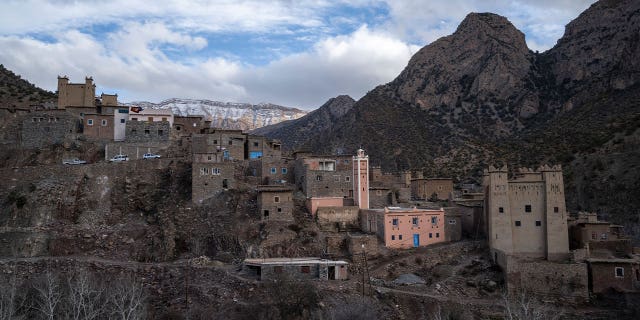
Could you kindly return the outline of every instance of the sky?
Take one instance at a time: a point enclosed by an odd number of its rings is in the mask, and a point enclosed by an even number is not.
[[[552,47],[564,32],[564,26],[592,4],[594,0],[278,0],[184,0],[0,0],[0,63],[39,87],[52,91],[57,89],[57,76],[67,75],[73,83],[84,82],[84,76],[93,76],[97,93],[117,94],[120,102],[144,101],[157,102],[171,98],[186,98],[253,103],[265,102],[309,110],[315,109],[331,98],[345,93],[357,100],[373,88],[391,81],[401,72],[415,52],[438,38],[451,34],[469,12],[492,12],[507,17],[525,36],[530,49],[542,52]]]

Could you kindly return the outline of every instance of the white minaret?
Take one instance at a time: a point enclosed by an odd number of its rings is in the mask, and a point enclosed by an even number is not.
[[[368,181],[369,173],[369,168],[368,155],[365,155],[364,149],[357,149],[357,155],[353,157],[353,178],[354,200],[354,204],[358,206],[361,209],[369,209],[369,185]]]

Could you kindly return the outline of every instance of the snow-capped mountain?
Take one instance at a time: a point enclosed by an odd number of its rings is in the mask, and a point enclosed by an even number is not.
[[[174,98],[157,103],[153,103],[144,101],[127,103],[127,105],[139,106],[144,108],[163,109],[171,109],[175,115],[181,116],[202,115],[207,120],[211,120],[213,127],[228,129],[232,129],[251,130],[265,126],[275,124],[283,121],[297,119],[307,114],[307,112],[299,109],[286,107],[268,103],[262,103],[255,105],[244,103],[221,102],[208,100],[186,99],[180,99]]]

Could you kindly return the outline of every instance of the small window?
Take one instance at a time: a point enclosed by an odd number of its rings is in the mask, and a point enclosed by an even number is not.
[[[275,196],[274,198],[274,202],[277,203],[281,202],[280,201],[280,200],[279,196]]]
[[[504,213],[504,208],[502,207],[497,208],[499,209],[499,211],[498,209],[499,213]]]
[[[93,119],[88,119],[87,121],[87,125],[92,126],[93,124]]]
[[[399,237],[399,240],[402,240],[402,238],[403,240],[402,235],[397,236]]]
[[[158,135],[161,136],[163,135],[163,130],[158,130]]]
[[[437,224],[438,220],[438,218],[436,217],[431,217],[431,223],[433,224]]]
[[[597,240],[597,234],[596,232],[592,232],[591,237],[592,240]]]
[[[229,140],[228,143],[228,145],[233,145],[233,144],[232,140]]]
[[[436,238],[439,238],[439,233],[436,233]]]
[[[150,134],[150,130],[149,129],[145,129],[144,132],[147,136],[148,135]]]
[[[559,212],[559,208],[558,207],[554,207],[554,213],[558,213]]]
[[[208,168],[200,168],[200,175],[207,175],[208,173]]]
[[[222,183],[222,187],[226,189],[227,187],[228,189],[228,179],[223,179]]]
[[[391,238],[391,240],[395,240],[395,235],[392,235]]]
[[[221,173],[221,169],[219,168],[212,168],[212,171],[211,171],[213,175],[220,175]]]
[[[277,212],[281,213],[282,212],[282,208],[278,207],[277,210]]]
[[[275,272],[273,273],[279,274],[283,273],[283,266],[274,266],[273,271]]]
[[[181,127],[180,126],[176,126],[176,131],[181,131]]]
[[[316,177],[316,181],[322,181],[322,176],[321,175],[317,175]]]
[[[414,218],[413,216],[412,221],[413,226],[418,226],[419,222],[419,218],[415,217]]]
[[[449,222],[449,224],[453,224],[452,225],[456,224],[456,220],[454,219],[450,219]]]
[[[103,126],[107,126],[107,120],[103,119],[101,121],[101,125]]]
[[[431,233],[429,233],[429,238],[433,238],[433,234]]]
[[[308,273],[306,274],[310,273],[310,266],[301,266],[300,268],[300,272],[303,273]]]
[[[622,267],[616,267],[615,270],[615,276],[616,278],[620,278],[624,277],[624,268]]]
[[[539,227],[541,226],[541,221],[536,221],[535,224],[538,228]]]
[[[130,119],[133,121],[138,121],[138,118],[134,118],[136,117]]]
[[[345,182],[350,182],[350,177],[349,176],[345,176]]]
[[[399,222],[399,219],[397,218],[393,218],[392,221],[392,225],[394,226],[398,226]]]
[[[600,239],[603,240],[607,240],[608,238],[608,237],[607,233],[602,233]]]
[[[212,160],[212,156],[210,155],[206,158],[208,158],[208,160]]]
[[[217,140],[213,140],[213,143],[214,145],[218,143]]]
[[[253,142],[253,146],[256,147],[260,146],[259,145],[259,143],[257,142]]]
[[[287,168],[281,168],[282,175],[283,174],[287,174],[288,171]]]
[[[532,205],[525,205],[525,212],[530,213],[532,211],[531,206]]]
[[[125,119],[120,119],[120,123],[125,123]]]
[[[276,174],[277,170],[276,167],[274,167],[270,168],[271,175],[272,174]]]
[[[516,227],[520,227],[521,225],[521,221],[517,220],[516,222],[515,220],[515,225]]]

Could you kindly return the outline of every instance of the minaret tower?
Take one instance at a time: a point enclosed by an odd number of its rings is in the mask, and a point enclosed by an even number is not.
[[[354,204],[358,206],[361,209],[369,209],[369,160],[363,149],[357,149],[357,155],[353,157],[353,178],[354,200]]]

